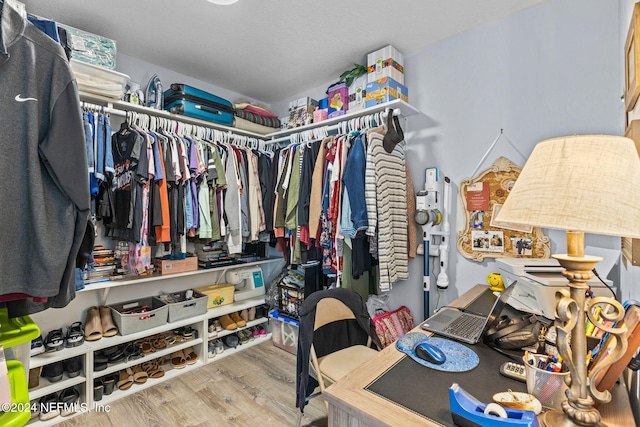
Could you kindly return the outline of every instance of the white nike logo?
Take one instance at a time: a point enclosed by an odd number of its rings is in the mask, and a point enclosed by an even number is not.
[[[37,101],[37,99],[36,98],[32,98],[26,97],[28,98],[23,98],[22,99],[21,94],[17,94],[19,95],[16,95],[15,100],[19,102],[33,101]]]

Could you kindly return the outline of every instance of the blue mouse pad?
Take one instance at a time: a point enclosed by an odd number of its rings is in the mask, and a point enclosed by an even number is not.
[[[396,348],[400,351],[406,354],[421,365],[440,371],[455,372],[463,372],[468,371],[476,367],[479,363],[479,357],[473,350],[457,342],[448,339],[436,337],[429,337],[420,332],[410,332],[400,337],[396,342]],[[446,355],[446,361],[442,364],[434,364],[420,358],[416,355],[414,349],[417,343],[427,342],[432,345],[437,347]]]

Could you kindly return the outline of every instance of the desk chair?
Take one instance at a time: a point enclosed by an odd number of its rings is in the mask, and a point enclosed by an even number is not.
[[[323,393],[325,388],[337,381],[353,369],[375,356],[379,352],[371,347],[372,343],[381,348],[373,323],[370,318],[364,302],[358,293],[343,287],[315,292],[309,295],[301,305],[297,360],[297,407],[301,409],[298,418],[298,426],[300,425],[304,408],[308,400]],[[307,396],[307,386],[309,382],[309,368],[310,366],[319,384],[320,392]]]

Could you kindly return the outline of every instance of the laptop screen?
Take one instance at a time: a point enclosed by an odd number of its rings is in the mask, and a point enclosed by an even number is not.
[[[500,295],[494,305],[489,315],[488,320],[485,325],[481,337],[483,338],[487,331],[493,327],[497,322],[507,303],[515,286],[511,285],[504,290]]]

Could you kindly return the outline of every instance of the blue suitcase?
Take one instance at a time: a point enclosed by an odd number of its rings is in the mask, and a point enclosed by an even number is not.
[[[233,126],[234,116],[235,112],[231,103],[227,100],[196,88],[186,85],[177,83],[173,83],[169,89],[164,93],[164,109],[174,114],[184,115],[202,120],[229,126]]]

